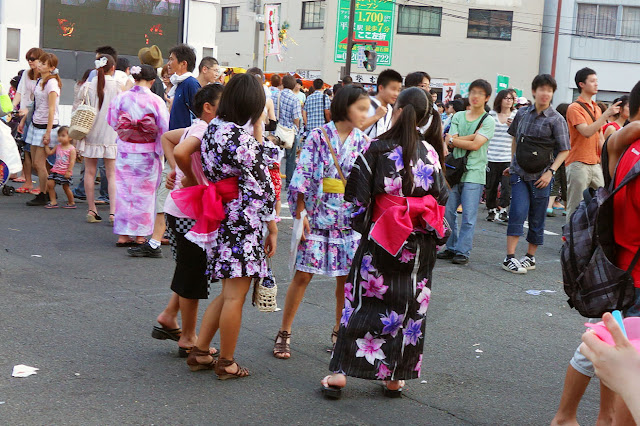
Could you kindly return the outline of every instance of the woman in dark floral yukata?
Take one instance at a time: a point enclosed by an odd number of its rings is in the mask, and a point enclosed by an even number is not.
[[[368,151],[359,157],[350,174],[344,198],[356,205],[353,228],[363,235],[345,285],[345,304],[337,340],[329,367],[333,374],[322,379],[323,393],[330,398],[339,398],[348,376],[372,380],[383,380],[385,396],[400,397],[405,380],[419,378],[421,369],[426,316],[431,293],[432,273],[436,258],[436,246],[444,243],[449,233],[444,217],[447,189],[442,167],[442,135],[428,131],[424,138],[418,129],[426,124],[433,112],[432,103],[425,91],[419,88],[410,88],[401,93],[394,108],[393,125],[390,130],[372,142]]]

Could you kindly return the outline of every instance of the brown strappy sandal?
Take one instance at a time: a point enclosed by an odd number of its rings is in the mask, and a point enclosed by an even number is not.
[[[275,338],[275,342],[273,350],[273,355],[278,359],[289,359],[291,356],[290,343],[286,340],[291,338],[291,334],[286,331],[280,330]],[[288,357],[279,356],[279,355],[288,354]],[[282,339],[278,342],[278,338]]]
[[[224,380],[241,378],[246,377],[250,375],[249,370],[241,366],[233,359],[230,360],[219,358],[215,366],[215,372],[218,376],[218,380]],[[234,373],[229,373],[224,369],[236,363],[238,370]]]
[[[218,361],[215,357],[211,355],[209,350],[201,350],[197,347],[193,347],[189,353],[187,359],[187,364],[191,371],[208,370],[215,370],[217,365]],[[203,357],[206,356],[212,356],[212,361],[209,363],[201,363],[197,361],[197,356]]]

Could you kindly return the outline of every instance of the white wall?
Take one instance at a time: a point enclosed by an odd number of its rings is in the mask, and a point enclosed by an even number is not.
[[[28,68],[28,66],[25,56],[27,51],[31,48],[40,46],[40,0],[0,0],[0,80],[5,88],[8,88],[10,80],[16,75],[19,70]],[[16,28],[20,29],[20,44],[19,61],[7,61],[6,56],[7,40],[6,36],[7,28]]]
[[[186,8],[185,15],[186,19],[184,35],[184,42],[195,48],[197,56],[198,64],[203,55],[203,48],[213,48],[214,57],[218,54],[216,43],[216,29],[218,25],[217,10],[216,5],[219,4],[219,0],[188,0],[185,6]]]

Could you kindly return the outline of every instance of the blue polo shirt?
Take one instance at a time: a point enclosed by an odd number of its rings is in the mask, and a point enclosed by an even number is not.
[[[193,77],[189,77],[179,84],[176,88],[170,113],[169,130],[172,130],[184,128],[191,126],[192,122],[192,115],[189,106],[193,107],[193,100],[196,93],[201,87],[197,79]]]

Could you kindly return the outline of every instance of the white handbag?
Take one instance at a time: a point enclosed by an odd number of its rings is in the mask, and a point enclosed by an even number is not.
[[[284,126],[280,124],[280,107],[281,103],[282,91],[278,98],[278,123],[274,135],[278,137],[282,143],[282,146],[286,149],[291,149],[295,140],[296,132],[295,128],[289,128]]]

